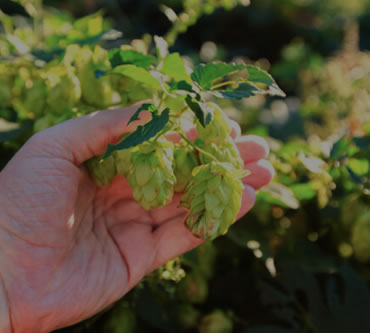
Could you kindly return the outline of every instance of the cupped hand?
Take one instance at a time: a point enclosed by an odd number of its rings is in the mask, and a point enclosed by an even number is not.
[[[134,201],[131,189],[122,176],[117,176],[110,186],[99,188],[92,183],[83,165],[84,161],[105,151],[107,144],[115,142],[126,132],[132,130],[126,124],[138,107],[133,106],[125,109],[105,111],[70,120],[34,135],[19,151],[0,174],[0,282],[5,291],[13,332],[47,332],[76,323],[93,315],[115,302],[140,281],[143,277],[169,260],[199,245],[201,241],[193,236],[184,226],[185,210],[178,207],[180,197],[176,196],[168,206],[147,212]],[[236,124],[232,133],[247,167],[253,173],[244,179],[245,187],[242,206],[239,216],[244,215],[255,203],[255,190],[269,182],[273,174],[273,168],[264,159],[268,153],[268,147],[261,138],[251,136],[241,137]]]

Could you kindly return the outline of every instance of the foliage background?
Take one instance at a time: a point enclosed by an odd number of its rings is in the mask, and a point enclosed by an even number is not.
[[[147,39],[149,35],[167,35],[170,41],[176,32],[180,32],[170,49],[181,53],[193,64],[217,60],[255,63],[271,72],[287,95],[286,99],[257,96],[244,102],[224,103],[224,110],[241,124],[244,133],[266,136],[271,148],[270,160],[278,171],[273,183],[259,193],[256,206],[249,214],[231,228],[229,233],[170,263],[150,276],[110,310],[62,332],[198,332],[202,333],[241,332],[252,333],[325,332],[370,332],[370,291],[370,212],[370,2],[366,0],[330,0],[254,0],[249,7],[246,2],[229,0],[139,0],[91,0],[65,1],[47,0],[44,5],[65,10],[75,17],[82,17],[100,10],[112,26],[123,33],[118,43],[129,43],[135,39]],[[1,144],[0,166],[4,165],[31,133],[24,122],[18,132],[0,131]],[[27,15],[25,0],[22,7],[11,1],[0,2],[1,11],[10,15]],[[170,22],[171,14],[170,7],[176,14],[192,12],[190,26]],[[3,109],[0,117],[7,119]],[[178,281],[185,270],[186,276]]]

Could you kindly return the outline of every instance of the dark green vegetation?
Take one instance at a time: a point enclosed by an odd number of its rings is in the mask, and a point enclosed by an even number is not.
[[[145,95],[116,94],[112,86],[127,84],[131,91],[145,92],[140,83],[128,80],[112,82],[107,70],[123,64],[119,54],[111,53],[110,65],[101,60],[101,50],[115,48],[127,43],[145,56],[126,53],[124,60],[146,69],[157,55],[152,35],[166,36],[172,52],[179,52],[194,69],[199,63],[220,60],[228,62],[255,64],[269,71],[288,96],[284,98],[259,95],[242,101],[229,100],[218,103],[225,112],[240,123],[244,133],[263,135],[269,141],[271,149],[270,160],[278,172],[273,183],[259,192],[256,206],[248,215],[232,227],[227,234],[169,263],[147,278],[112,309],[64,332],[244,332],[248,333],[329,332],[370,332],[370,295],[368,287],[370,279],[370,56],[370,3],[365,0],[348,1],[292,0],[254,0],[248,8],[235,0],[214,1],[189,0],[143,1],[139,9],[136,1],[63,1],[63,5],[71,14],[59,12],[47,20],[26,4],[39,5],[38,1],[22,0],[19,5],[11,1],[1,2],[1,9],[11,16],[1,15],[0,62],[0,162],[2,167],[34,130],[35,126],[40,129],[82,113],[114,104],[123,105],[142,99]],[[81,62],[80,69],[90,76],[90,69],[97,74],[95,83],[84,92],[77,88],[72,74],[67,71],[53,73],[61,79],[54,95],[45,94],[44,82],[33,79],[45,62],[52,66],[63,57],[65,48],[76,43],[87,52],[82,59],[92,58],[88,65]],[[48,113],[31,114],[27,106],[41,104],[40,111],[64,94],[65,90],[69,92],[65,108]],[[14,75],[1,67],[11,61],[22,62]],[[102,20],[100,13],[81,18],[101,7],[105,8],[106,20]],[[22,55],[32,54],[38,61],[35,67]],[[46,83],[54,85],[53,76],[48,74]],[[59,1],[46,1],[47,5],[59,6]],[[42,41],[37,38],[36,31],[44,31]],[[71,15],[77,15],[81,19],[72,24]],[[111,30],[112,26],[124,32],[122,36]],[[26,20],[13,14],[28,16]]]

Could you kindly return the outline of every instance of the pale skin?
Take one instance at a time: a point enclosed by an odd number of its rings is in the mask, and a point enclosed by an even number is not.
[[[140,207],[133,199],[130,187],[122,176],[117,176],[110,186],[99,188],[89,178],[82,162],[105,151],[107,144],[116,142],[124,132],[132,131],[135,125],[148,121],[149,114],[144,112],[141,120],[127,128],[127,122],[138,106],[123,109],[105,111],[68,121],[34,135],[0,173],[0,332],[31,333],[49,332],[82,321],[111,305],[123,296],[145,276],[171,259],[186,252],[199,245],[202,241],[194,237],[184,226],[186,211],[178,206],[180,196],[176,195],[170,205],[149,212]],[[273,176],[273,169],[265,159],[268,153],[268,146],[261,138],[250,136],[240,136],[240,128],[234,123],[232,135],[251,174],[242,180],[245,186],[239,217],[247,213],[255,203],[255,190],[267,184]]]

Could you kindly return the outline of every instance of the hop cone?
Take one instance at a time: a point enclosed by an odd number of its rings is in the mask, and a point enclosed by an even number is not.
[[[38,132],[45,129],[55,125],[58,121],[58,116],[52,113],[47,113],[47,114],[36,120],[33,126],[33,128],[34,132]]]
[[[231,129],[227,122],[227,117],[224,113],[218,106],[214,105],[213,114],[213,118],[211,122],[204,127],[197,120],[196,126],[198,134],[201,139],[207,143],[217,143],[215,144],[223,143],[229,136],[231,132]]]
[[[153,143],[147,142],[135,147],[132,151],[131,159],[132,167],[127,177],[129,183],[133,189],[134,198],[141,206],[147,210],[164,206],[172,199],[173,193],[173,189],[176,179],[172,169],[173,157],[173,144],[163,138]]]
[[[212,143],[205,145],[202,149],[216,157],[218,161],[232,164],[236,169],[244,169],[244,163],[241,157],[238,149],[232,139],[228,137],[225,142],[220,144]],[[207,155],[201,152],[200,151],[199,157],[202,164],[210,163],[214,159],[212,159]]]
[[[176,183],[174,189],[175,192],[183,192],[188,184],[192,178],[192,171],[198,164],[194,151],[190,147],[179,145],[175,147],[174,154],[174,173],[176,177]]]
[[[193,172],[193,179],[191,183],[188,187],[182,201],[182,206],[190,209],[186,222],[187,227],[191,230],[194,235],[205,240],[214,238],[225,233],[229,227],[235,220],[240,209],[243,187],[241,182],[236,175],[237,171],[230,164],[215,162],[196,167]]]
[[[101,161],[101,156],[94,157],[86,162],[86,166],[88,170],[90,176],[98,186],[105,186],[111,184],[112,180],[113,180],[117,173],[115,159],[113,155],[112,155],[107,158]]]
[[[124,176],[125,177],[127,177],[132,167],[131,160],[131,149],[123,149],[125,150],[120,150],[116,151],[113,153],[117,170],[117,173]]]
[[[112,76],[107,75],[97,78],[95,74],[97,68],[104,70],[108,70],[110,69],[107,51],[98,46],[97,45],[93,51],[88,46],[80,47],[71,44],[66,50],[66,54],[63,60],[65,64],[69,65],[73,63],[76,69],[76,74],[81,84],[82,101],[99,108],[103,108],[120,103],[121,101],[121,97],[118,92],[113,89]]]
[[[59,66],[51,69],[42,74],[42,77],[46,80],[46,84],[48,89],[47,98],[46,102],[47,104],[48,111],[54,112],[59,114],[63,114],[66,109],[71,108],[77,103],[81,96],[81,90],[80,83],[72,68],[73,67]]]

